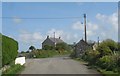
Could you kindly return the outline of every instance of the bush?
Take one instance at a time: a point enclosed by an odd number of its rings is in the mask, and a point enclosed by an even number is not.
[[[2,66],[3,66],[10,63],[11,62],[17,57],[18,51],[17,52],[18,48],[18,42],[13,39],[6,36],[2,35]]]
[[[67,50],[67,51],[71,50],[70,46],[67,44],[63,42],[64,43],[60,43],[56,44],[56,50]]]
[[[44,45],[43,50],[53,50],[54,48],[54,46],[48,45]]]
[[[35,58],[44,58],[51,57],[58,54],[59,53],[54,50],[46,50],[48,51],[44,50],[39,50],[41,51],[35,51],[37,52],[33,54],[37,57]]]
[[[84,60],[89,62],[90,65],[92,65],[96,64],[96,62],[98,59],[99,53],[100,55],[99,51],[95,50],[88,50],[90,51],[86,51],[84,55],[83,54],[82,59],[84,59]]]
[[[107,56],[103,56],[102,59],[101,57],[97,63],[97,65],[103,69],[106,69],[108,71],[116,71],[117,67],[117,66],[116,62],[117,64],[116,56],[112,55],[112,56],[105,55]]]
[[[118,43],[117,43],[114,41],[110,39],[106,39],[106,40],[102,42],[109,47],[112,52],[115,51],[119,50],[118,49]]]
[[[97,48],[97,49],[100,53],[100,57],[107,55],[111,55],[112,53],[111,49],[103,42],[101,43],[100,44]]]

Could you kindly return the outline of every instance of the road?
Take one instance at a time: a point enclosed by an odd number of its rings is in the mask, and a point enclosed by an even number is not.
[[[78,61],[74,61],[76,60],[71,59],[68,57],[55,57],[53,58],[49,58],[35,59],[27,59],[26,62],[25,66],[26,68],[20,73],[23,74],[101,74],[95,70],[91,69],[87,69],[89,68],[82,63]]]

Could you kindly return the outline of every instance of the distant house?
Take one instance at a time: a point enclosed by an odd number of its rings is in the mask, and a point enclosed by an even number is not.
[[[54,38],[47,36],[47,38],[43,41],[42,46],[43,49],[45,45],[49,45],[55,47],[57,43],[60,43],[65,42],[59,38],[61,37],[57,38]]]
[[[93,50],[96,50],[97,46],[98,48],[98,43],[95,43],[93,46]]]
[[[93,45],[89,44],[82,39],[74,46],[74,53],[75,51],[74,56],[77,57],[78,57],[82,55],[87,49],[92,48],[91,46]]]

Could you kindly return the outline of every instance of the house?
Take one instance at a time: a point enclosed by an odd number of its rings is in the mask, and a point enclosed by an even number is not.
[[[95,43],[93,46],[93,50],[96,50],[97,46],[98,48],[98,43]]]
[[[90,49],[90,45],[82,39],[74,46],[74,57],[78,57],[82,55],[89,47]]]
[[[43,41],[42,46],[43,49],[45,45],[49,45],[55,47],[57,43],[61,43],[65,41],[61,40],[60,36],[59,38],[54,38],[47,36],[47,38]]]

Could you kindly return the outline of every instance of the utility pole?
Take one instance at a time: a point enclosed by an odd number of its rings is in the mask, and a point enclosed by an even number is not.
[[[99,45],[99,35],[98,37],[98,47]]]
[[[87,42],[87,38],[86,29],[86,14],[84,14],[84,25],[85,37],[85,42]]]
[[[54,34],[54,44],[56,47],[55,38],[55,31]]]

